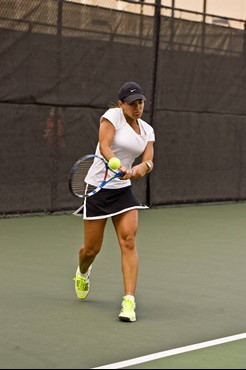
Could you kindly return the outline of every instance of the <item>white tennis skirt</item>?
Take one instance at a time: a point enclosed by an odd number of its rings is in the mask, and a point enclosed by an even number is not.
[[[132,191],[132,186],[129,186],[118,189],[102,189],[94,195],[84,199],[84,204],[76,210],[73,214],[77,216],[83,216],[83,218],[88,220],[108,218],[128,211],[134,209],[148,209],[149,207],[140,203],[138,199],[135,196]]]

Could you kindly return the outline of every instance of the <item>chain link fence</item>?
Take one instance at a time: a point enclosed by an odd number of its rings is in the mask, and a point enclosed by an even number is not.
[[[68,192],[67,179],[71,165],[83,154],[94,152],[97,141],[98,124],[101,114],[112,104],[117,103],[118,86],[129,80],[137,81],[144,87],[147,98],[144,119],[154,127],[156,133],[155,156],[155,171],[149,176],[133,184],[136,195],[151,206],[197,202],[236,200],[245,199],[245,152],[243,144],[245,137],[245,28],[219,27],[205,22],[202,13],[200,22],[175,17],[180,11],[162,6],[161,1],[132,3],[125,1],[101,0],[97,5],[61,0],[24,0],[12,1],[0,0],[0,156],[1,160],[0,215],[66,211],[73,210],[81,204]]]

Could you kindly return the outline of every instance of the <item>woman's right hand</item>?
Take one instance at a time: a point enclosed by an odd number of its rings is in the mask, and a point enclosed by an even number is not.
[[[124,180],[131,179],[133,175],[133,174],[132,170],[127,170],[127,168],[123,166],[120,166],[119,168],[119,172],[120,171],[124,173],[124,176],[119,177],[120,180]]]

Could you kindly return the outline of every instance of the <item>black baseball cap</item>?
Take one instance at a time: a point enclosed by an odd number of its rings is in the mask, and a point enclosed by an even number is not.
[[[130,103],[137,99],[146,100],[144,93],[144,92],[141,87],[137,83],[133,82],[127,82],[123,85],[122,85],[119,91],[119,100],[129,103]]]

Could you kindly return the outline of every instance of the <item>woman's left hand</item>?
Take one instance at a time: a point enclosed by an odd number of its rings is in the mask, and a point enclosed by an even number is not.
[[[125,175],[119,178],[123,180],[132,179],[136,179],[141,178],[145,176],[147,172],[146,169],[146,165],[145,163],[141,163],[137,165],[131,168],[133,169],[129,170],[128,170],[124,167],[120,167],[119,170],[125,173]]]
[[[146,170],[146,165],[145,163],[141,163],[137,165],[131,168],[133,169],[131,170],[132,174],[131,178],[135,179],[144,177],[145,176],[147,171]]]

